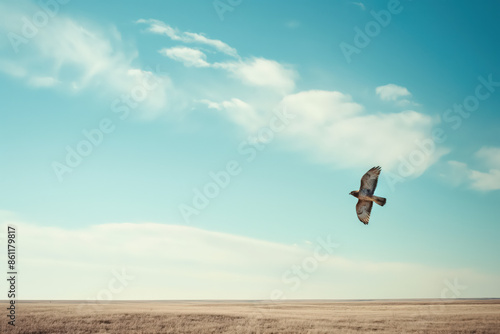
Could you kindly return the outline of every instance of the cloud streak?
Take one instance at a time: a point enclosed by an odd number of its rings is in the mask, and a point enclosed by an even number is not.
[[[208,67],[212,66],[206,61],[206,55],[199,50],[186,47],[174,47],[170,48],[164,48],[158,52],[163,55],[168,57],[173,60],[181,62],[187,67]]]
[[[162,48],[159,53],[173,60],[183,63],[185,67],[211,68],[223,70],[234,78],[240,81],[244,85],[274,90],[280,94],[284,94],[293,91],[298,75],[292,67],[272,60],[261,57],[251,57],[243,59],[239,56],[237,50],[220,40],[210,39],[203,35],[198,33],[184,32],[172,27],[165,23],[154,19],[141,19],[136,22],[148,25],[147,32],[165,35],[174,41],[186,44],[198,44],[202,46],[209,46],[217,52],[225,54],[237,59],[217,62],[208,62],[206,53],[200,49],[184,46],[178,46],[167,48]]]
[[[161,87],[151,92],[142,107],[153,113],[167,106],[167,92],[170,81],[164,74],[152,73],[132,65],[137,57],[137,50],[128,46],[123,42],[119,33],[114,27],[105,29],[87,22],[85,24],[59,12],[43,28],[39,28],[35,36],[28,40],[18,54],[4,52],[4,56],[0,60],[0,71],[15,78],[25,81],[27,85],[36,88],[45,88],[56,87],[76,93],[86,89],[96,89],[102,92],[117,96],[128,92],[139,83],[149,79],[151,74],[156,77],[156,82],[160,82]],[[40,10],[40,8],[27,1],[23,10],[11,5],[2,5],[2,17],[8,17],[0,28],[3,33],[15,33],[22,36],[23,32],[21,27],[18,23],[26,12]],[[3,50],[11,49],[8,45],[2,45]]]
[[[483,147],[474,154],[475,159],[488,171],[485,172],[470,168],[466,163],[455,161],[448,161],[448,173],[442,176],[450,181],[455,185],[459,185],[465,183],[472,189],[479,191],[489,191],[500,190],[500,147]]]
[[[219,40],[209,38],[200,33],[184,32],[165,23],[161,21],[153,19],[140,19],[136,21],[136,23],[148,25],[147,31],[157,34],[164,35],[175,41],[186,43],[198,44],[211,47],[218,51],[235,58],[239,58],[237,51],[225,43]]]
[[[378,96],[379,96],[381,100],[388,101],[395,101],[401,97],[407,96],[411,96],[411,94],[408,90],[407,88],[393,84],[388,84],[386,85],[377,87],[375,91]]]
[[[276,289],[283,291],[288,298],[357,298],[438,297],[435,285],[445,277],[459,277],[470,285],[475,282],[489,292],[489,296],[500,295],[497,283],[498,278],[465,269],[438,269],[410,263],[356,261],[332,254],[297,287],[297,278],[290,269],[294,266],[301,266],[310,259],[318,247],[328,247],[329,236],[319,236],[317,240],[299,245],[290,245],[178,225],[151,223],[114,223],[93,225],[77,229],[57,227],[44,227],[19,221],[12,213],[0,212],[0,227],[5,230],[6,224],[16,224],[19,235],[19,257],[24,279],[22,299],[92,299],[105,287],[116,272],[125,272],[134,279],[112,299],[269,299],[272,291]],[[377,290],[382,283],[392,287],[391,292]]]

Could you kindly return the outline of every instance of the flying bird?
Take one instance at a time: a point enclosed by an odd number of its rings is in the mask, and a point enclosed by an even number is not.
[[[361,185],[359,191],[351,191],[349,194],[359,199],[356,206],[357,215],[360,221],[367,225],[369,221],[373,203],[374,202],[381,206],[384,206],[386,202],[386,198],[374,196],[374,192],[376,188],[379,176],[381,171],[381,166],[371,168],[368,172],[366,172],[361,179]]]

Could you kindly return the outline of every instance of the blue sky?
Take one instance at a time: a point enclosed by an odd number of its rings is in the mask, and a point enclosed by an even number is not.
[[[114,270],[127,270],[135,279],[107,299],[200,299],[205,298],[268,299],[276,288],[285,293],[285,298],[343,298],[500,297],[498,260],[500,227],[494,209],[499,201],[500,179],[500,95],[498,2],[438,1],[335,1],[274,1],[270,3],[243,1],[151,1],[146,5],[133,2],[55,1],[0,3],[0,80],[2,85],[0,191],[1,221],[19,226],[24,299],[101,299]],[[355,199],[347,194],[358,187],[361,175],[376,164],[384,168],[376,193],[389,199],[385,208],[375,207],[368,227],[356,220]],[[329,237],[338,244],[326,260],[315,257],[316,251]],[[58,272],[61,282],[43,282],[48,288],[41,292],[34,278]],[[465,287],[456,295],[445,289],[456,280]],[[294,265],[307,271],[307,278],[292,269]],[[221,187],[211,175],[223,173]],[[71,283],[81,280],[78,290]]]

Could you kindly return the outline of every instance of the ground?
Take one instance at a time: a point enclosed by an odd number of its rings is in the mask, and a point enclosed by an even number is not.
[[[500,300],[449,300],[369,301],[298,301],[262,302],[206,302],[168,301],[120,302],[100,303],[68,301],[48,302],[17,302],[16,307],[16,327],[8,325],[6,302],[0,302],[5,315],[1,317],[0,333],[30,333],[34,334],[57,333],[218,333],[269,334],[288,333],[364,333],[369,332],[390,333],[500,333]]]

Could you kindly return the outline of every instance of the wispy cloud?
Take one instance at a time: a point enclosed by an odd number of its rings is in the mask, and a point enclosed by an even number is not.
[[[366,10],[366,6],[361,2],[351,2],[351,4],[355,5],[362,9],[362,10]]]
[[[251,134],[269,118],[269,110],[285,110],[295,117],[280,135],[279,139],[283,142],[285,147],[302,152],[316,162],[330,165],[335,168],[350,168],[370,165],[375,161],[393,172],[401,164],[401,158],[409,155],[418,148],[418,143],[426,141],[437,120],[425,114],[410,110],[392,113],[377,113],[369,112],[366,107],[356,102],[347,94],[336,91],[310,90],[286,95],[279,100],[260,107],[255,106],[251,102],[245,101],[245,107],[235,112],[233,103],[214,103],[218,110],[226,110],[226,115],[238,125]],[[449,150],[441,147],[424,158],[415,169],[412,177],[417,177]],[[245,112],[248,117],[242,117]]]
[[[483,147],[478,151],[476,152],[475,156],[483,165],[489,171],[483,172],[475,170],[470,170],[470,179],[472,182],[471,187],[474,189],[484,191],[500,190],[500,147]]]
[[[24,80],[29,86],[47,88],[56,86],[75,92],[90,88],[98,89],[102,92],[117,96],[128,92],[139,83],[146,81],[151,75],[159,77],[155,80],[164,86],[149,93],[147,101],[142,105],[152,111],[164,108],[167,103],[166,92],[169,81],[167,77],[161,74],[138,68],[131,64],[137,59],[137,50],[129,47],[121,40],[121,37],[115,27],[103,28],[85,21],[85,24],[60,12],[52,18],[49,23],[42,28],[38,29],[36,36],[30,39],[17,54],[13,52],[4,52],[0,62],[0,71],[16,78]],[[0,29],[4,32],[23,34],[16,20],[6,20]],[[18,17],[20,22],[25,12],[14,6],[4,5],[2,15]],[[32,11],[38,8],[33,4],[26,3],[27,9]],[[4,51],[11,51],[9,45],[3,45]],[[161,75],[165,80],[159,78]]]
[[[213,48],[218,51],[233,57],[238,58],[238,54],[236,50],[225,43],[219,40],[209,38],[200,33],[184,32],[165,23],[161,21],[153,19],[139,19],[136,23],[147,24],[148,26],[147,30],[152,33],[164,35],[175,41],[186,43],[192,43],[204,45],[209,46]]]
[[[282,94],[290,92],[295,88],[295,82],[298,76],[296,72],[291,66],[272,60],[261,57],[249,57],[242,59],[238,54],[237,50],[231,47],[227,44],[219,40],[210,39],[201,34],[180,31],[161,21],[150,19],[141,19],[136,22],[148,24],[148,31],[152,33],[161,34],[165,35],[175,41],[187,44],[198,44],[212,47],[218,52],[235,57],[238,60],[231,60],[215,62],[211,62],[207,61],[207,55],[202,50],[184,46],[178,46],[160,49],[160,53],[174,60],[182,63],[188,67],[210,67],[224,70],[245,85],[272,89]]]
[[[276,61],[263,58],[252,57],[244,61],[219,63],[214,64],[214,67],[224,69],[233,74],[236,78],[240,79],[243,83],[248,85],[274,89],[279,93],[284,93],[292,91],[295,87],[295,81],[298,75],[293,69]]]
[[[176,61],[182,62],[185,66],[190,67],[207,67],[211,66],[206,60],[206,55],[199,50],[191,48],[185,47],[173,47],[171,48],[165,48],[159,51],[160,53]]]
[[[439,269],[411,263],[356,261],[333,254],[319,264],[321,270],[302,273],[309,278],[298,283],[299,277],[289,268],[302,266],[306,258],[310,260],[318,246],[323,254],[332,240],[327,236],[321,236],[309,243],[303,242],[298,245],[289,245],[185,226],[153,223],[115,223],[95,225],[77,229],[57,227],[44,227],[19,221],[16,216],[7,212],[0,212],[0,226],[5,230],[5,224],[17,224],[21,252],[23,277],[38,277],[38,280],[26,280],[23,285],[23,299],[93,299],[103,288],[107,288],[113,270],[123,271],[133,278],[120,293],[113,295],[113,299],[268,299],[274,289],[281,289],[288,298],[372,298],[441,297],[435,287],[445,277],[458,277],[469,285],[482,286],[489,296],[499,295],[498,278],[466,269]],[[382,283],[391,287],[391,293],[379,290]]]
[[[380,98],[385,101],[394,101],[400,98],[401,97],[407,96],[411,96],[411,94],[408,90],[407,88],[393,84],[388,84],[386,85],[377,87],[375,91]]]
[[[146,24],[149,32],[164,35],[182,44],[174,47],[159,49],[161,54],[188,67],[197,68],[209,68],[223,75],[210,77],[212,81],[230,82],[234,79],[241,84],[241,88],[232,90],[232,96],[220,91],[211,90],[212,83],[201,91],[191,91],[192,87],[184,87],[189,93],[193,103],[200,100],[208,102],[208,106],[228,118],[245,131],[252,132],[267,121],[273,110],[286,108],[298,117],[286,130],[281,137],[290,148],[305,152],[318,162],[330,164],[336,168],[349,168],[355,166],[364,166],[375,161],[389,169],[398,165],[400,156],[405,156],[416,147],[416,142],[427,136],[435,121],[429,116],[413,111],[383,114],[370,113],[347,94],[337,91],[312,90],[295,92],[299,75],[292,66],[270,59],[252,56],[241,58],[236,50],[220,40],[211,39],[199,33],[183,32],[160,21],[140,19],[137,23]],[[83,26],[76,21],[61,14],[32,42],[33,54],[39,55],[36,61],[25,55],[17,62],[19,68],[14,67],[9,70],[11,75],[25,79],[29,85],[38,87],[69,86],[78,91],[90,87],[103,87],[113,94],[126,92],[149,76],[159,75],[130,65],[137,57],[137,50],[125,47],[116,29],[107,30],[87,24]],[[168,104],[167,91],[172,88],[166,76],[162,88],[153,92],[144,108],[154,115],[156,110],[164,110]],[[393,101],[411,95],[406,88],[390,84],[376,88],[376,93],[384,100]],[[224,61],[210,62],[204,51],[191,46],[210,46],[216,52],[237,58]],[[440,157],[445,152],[438,150],[421,164],[414,175],[418,176]],[[0,61],[0,69],[8,69],[9,59]],[[248,86],[260,89],[250,96],[246,93]],[[65,74],[69,70],[79,74],[69,77]],[[247,98],[239,97],[238,93],[245,94]],[[41,61],[45,66],[38,66]]]
[[[500,148],[496,147],[483,147],[474,154],[475,159],[488,171],[480,171],[469,167],[467,163],[456,161],[448,161],[448,169],[442,177],[450,181],[455,185],[468,184],[471,189],[482,191],[487,191],[500,190]]]
[[[255,132],[261,127],[265,125],[264,120],[262,116],[256,111],[254,107],[247,103],[237,98],[232,98],[232,99],[225,101],[219,103],[208,100],[201,100],[200,102],[204,103],[211,109],[221,110],[225,112],[225,116],[235,123],[244,128],[251,133]]]
[[[375,114],[368,111],[348,95],[338,91],[329,91],[313,90],[294,93],[299,75],[291,66],[261,57],[249,57],[237,60],[209,62],[205,53],[201,50],[183,46],[161,49],[162,54],[189,67],[199,67],[223,70],[231,77],[238,80],[244,85],[265,89],[266,99],[261,99],[257,93],[255,97],[245,98],[232,96],[217,100],[212,97],[199,97],[210,109],[215,110],[229,119],[245,131],[252,134],[265,124],[272,110],[285,108],[291,113],[298,116],[280,137],[290,148],[305,152],[317,162],[329,164],[336,168],[347,168],[370,165],[375,161],[385,168],[394,169],[401,163],[401,157],[407,156],[418,147],[418,142],[426,139],[437,120],[424,114],[410,110],[394,113]],[[413,103],[403,97],[412,96],[407,88],[393,84],[389,84],[375,88],[376,93],[383,101],[395,101],[397,106],[404,108]],[[173,40],[185,43],[201,42],[162,22],[155,20],[140,20],[141,23],[148,23],[150,32],[165,34]],[[416,178],[448,151],[443,148],[439,148],[423,160],[412,175]],[[219,51],[228,50],[229,46],[218,40],[223,47],[215,48]]]
[[[397,113],[389,113],[379,114],[367,112],[366,108],[352,99],[349,95],[334,91],[306,91],[295,94],[289,95],[283,99],[282,104],[290,112],[297,115],[297,119],[286,129],[289,139],[295,147],[308,152],[317,160],[330,164],[338,168],[346,168],[370,165],[374,161],[389,169],[395,168],[400,162],[400,158],[409,154],[417,147],[417,143],[424,140],[427,136],[436,121],[431,117],[417,112],[408,110]],[[425,158],[418,167],[415,176],[419,175],[439,158],[446,151],[439,149],[431,155]]]
[[[291,92],[294,88],[297,75],[295,71],[291,68],[272,60],[254,57],[243,60],[211,63],[207,62],[207,58],[206,54],[199,50],[183,46],[161,49],[159,53],[171,59],[182,63],[187,67],[211,67],[215,69],[221,69],[226,71],[231,75],[242,83],[246,85],[273,89],[281,93]]]
[[[500,190],[500,169],[491,169],[487,172],[483,172],[472,170],[470,176],[472,183],[471,187],[474,189],[484,191]]]
[[[493,168],[500,168],[500,147],[482,147],[481,149],[476,152],[475,156],[479,159],[487,166]]]

